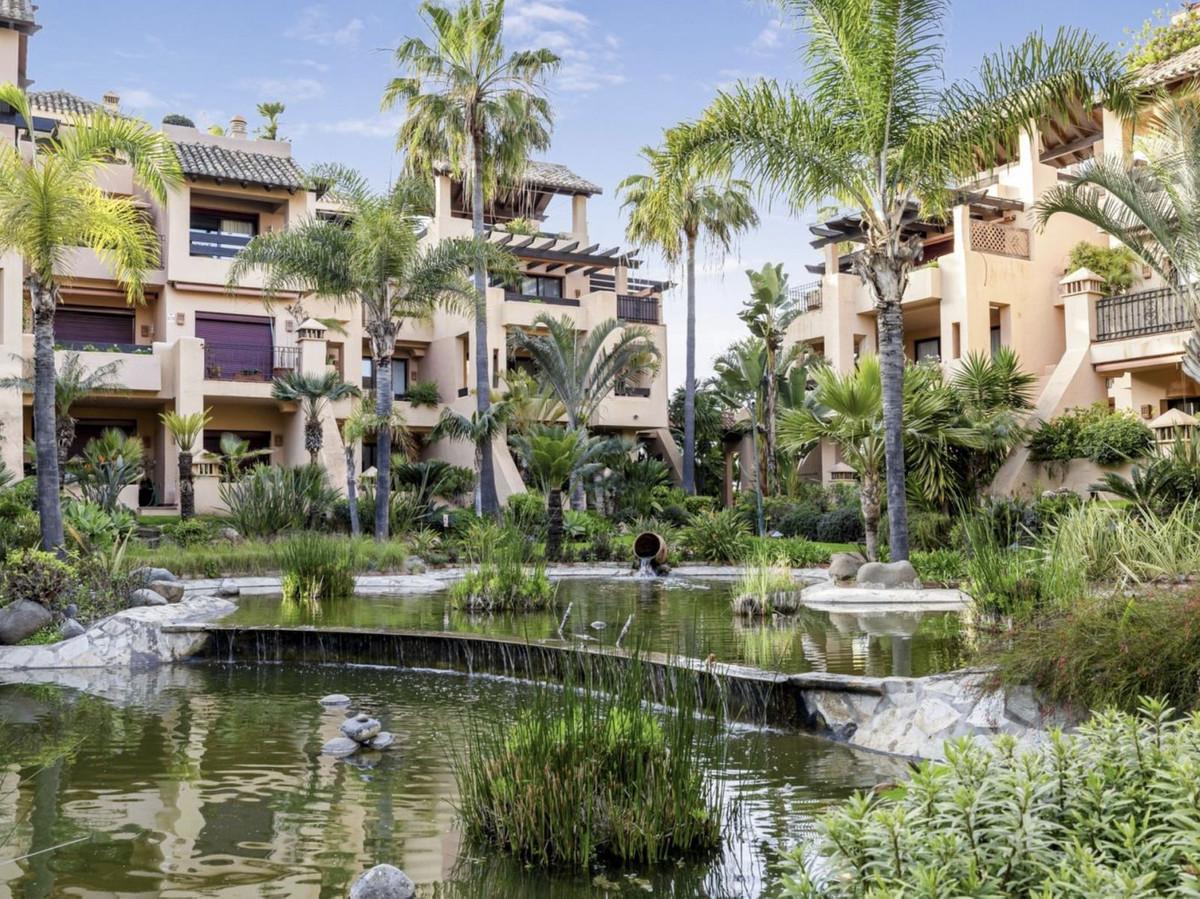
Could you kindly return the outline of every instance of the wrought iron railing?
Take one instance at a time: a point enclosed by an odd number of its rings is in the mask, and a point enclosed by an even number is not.
[[[253,235],[234,234],[194,230],[190,230],[190,256],[197,257],[222,258],[228,259],[235,257],[252,239]]]
[[[789,296],[798,303],[802,312],[818,310],[823,306],[823,290],[822,283],[820,280],[789,288]]]
[[[508,301],[575,307],[580,307],[580,300],[573,298],[530,295],[511,291],[506,291],[505,298]]]
[[[650,296],[617,295],[617,311],[619,319],[626,322],[649,324],[660,324],[660,304],[658,298]]]
[[[1176,288],[1158,288],[1134,293],[1103,298],[1096,302],[1097,341],[1105,341],[1189,329],[1193,321],[1187,302]]]
[[[298,347],[290,347],[263,345],[251,345],[216,343],[205,341],[204,354],[204,378],[210,380],[264,382],[271,381],[277,372],[295,370],[298,359]]]
[[[996,223],[972,220],[970,234],[972,250],[989,254],[1025,259],[1030,259],[1030,230]]]

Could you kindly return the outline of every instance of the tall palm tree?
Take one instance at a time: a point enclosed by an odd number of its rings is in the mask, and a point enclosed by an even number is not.
[[[484,458],[490,455],[492,445],[504,432],[505,428],[513,413],[513,407],[503,402],[489,403],[486,408],[473,410],[468,417],[450,407],[444,408],[438,421],[427,437],[430,442],[446,439],[473,443],[475,450],[476,483],[474,491],[474,507],[476,515],[485,515],[482,476]]]
[[[761,340],[765,351],[764,384],[765,453],[766,457],[765,486],[768,495],[776,489],[777,450],[776,431],[778,390],[777,371],[777,360],[783,349],[786,331],[804,309],[798,299],[791,296],[788,289],[788,279],[781,264],[766,263],[760,272],[746,271],[751,287],[751,294],[738,317],[747,325],[751,335]]]
[[[394,402],[392,363],[398,333],[405,320],[428,318],[436,308],[461,309],[472,289],[463,272],[482,251],[472,240],[445,240],[423,249],[418,219],[421,210],[411,205],[411,193],[402,184],[385,196],[372,193],[358,174],[334,167],[322,167],[312,176],[326,186],[341,205],[342,214],[339,219],[310,218],[283,230],[258,235],[234,258],[229,275],[230,286],[236,286],[251,270],[262,269],[267,300],[281,290],[308,290],[339,303],[358,304],[365,315],[365,332],[370,339],[375,372],[378,484],[376,492],[375,534],[378,541],[388,538],[392,410]]]
[[[1053,215],[1065,213],[1084,219],[1117,239],[1185,299],[1200,329],[1200,222],[1195,211],[1200,208],[1200,96],[1190,93],[1171,98],[1150,120],[1135,145],[1140,160],[1128,165],[1116,152],[1091,158],[1073,172],[1065,183],[1058,184],[1042,195],[1035,210],[1042,227]],[[1187,344],[1183,367],[1191,379],[1200,381],[1200,330],[1194,330]]]
[[[179,490],[180,517],[185,520],[195,516],[193,469],[193,448],[211,419],[210,408],[202,412],[181,414],[173,410],[159,415],[160,420],[178,448]]]
[[[408,37],[396,51],[395,61],[407,74],[393,79],[384,90],[383,108],[404,104],[406,117],[397,137],[397,145],[406,151],[409,169],[428,175],[438,164],[444,164],[469,188],[474,238],[485,239],[484,205],[500,189],[517,190],[530,153],[549,146],[552,111],[544,93],[545,79],[556,69],[560,59],[547,48],[506,53],[503,42],[505,0],[464,0],[453,8],[426,0],[418,8],[432,38],[432,45],[420,38]],[[487,260],[482,254],[474,262],[476,403],[479,413],[485,412],[490,402],[489,351],[486,305]],[[489,515],[498,512],[492,452],[480,450],[483,508]]]
[[[258,130],[258,134],[262,139],[274,141],[278,139],[279,120],[286,108],[283,102],[274,101],[259,103],[257,107],[258,114],[264,118],[264,123]]]
[[[59,271],[69,249],[88,247],[110,266],[131,304],[142,301],[145,273],[158,267],[159,245],[157,233],[136,198],[105,194],[95,176],[115,158],[128,162],[138,183],[156,200],[165,204],[168,189],[181,181],[180,166],[171,142],[141,121],[97,112],[69,120],[51,138],[30,143],[20,140],[0,147],[0,252],[16,251],[23,259],[34,329],[34,427],[38,461],[37,480],[42,542],[45,549],[58,549],[64,540],[60,500],[55,403],[54,317],[60,297]],[[28,99],[18,86],[0,83],[0,101],[14,109],[25,135],[32,140],[34,128]]]
[[[948,0],[784,0],[789,13],[799,16],[805,33],[806,90],[767,79],[721,92],[697,121],[673,130],[667,149],[670,167],[720,173],[739,169],[754,185],[797,210],[832,198],[852,208],[862,221],[861,249],[854,257],[854,269],[874,294],[882,371],[888,504],[892,558],[908,558],[902,401],[904,364],[901,301],[911,269],[922,257],[922,242],[903,228],[916,208],[924,219],[946,218],[957,197],[953,187],[991,165],[997,150],[1015,148],[1020,134],[1038,120],[1066,117],[1075,107],[1091,108],[1099,93],[1109,108],[1128,116],[1135,106],[1119,54],[1083,31],[1063,29],[1050,39],[1038,34],[983,60],[976,80],[945,81],[943,63]]]
[[[373,398],[363,397],[343,424],[341,434],[346,467],[346,492],[352,536],[361,535],[361,526],[358,507],[358,489],[356,467],[357,447],[366,436],[378,433],[379,423]],[[394,441],[406,447],[409,441],[405,418],[398,408],[393,407],[388,427]]]
[[[749,198],[749,185],[745,182],[706,178],[690,168],[677,173],[659,162],[661,151],[646,146],[641,155],[650,164],[651,174],[630,175],[618,185],[618,191],[624,194],[623,208],[630,209],[626,232],[629,240],[659,248],[669,265],[676,266],[682,259],[685,267],[687,300],[683,448],[683,489],[691,495],[696,492],[696,390],[695,367],[696,341],[696,299],[695,276],[697,246],[702,239],[723,253],[728,252],[738,234],[758,226],[759,220]]]
[[[321,417],[328,404],[345,398],[360,396],[361,390],[344,380],[338,371],[328,368],[321,374],[290,371],[273,381],[272,396],[276,399],[287,402],[297,402],[301,404],[304,416],[305,447],[309,454],[311,465],[319,465],[319,457],[323,444],[323,426]]]

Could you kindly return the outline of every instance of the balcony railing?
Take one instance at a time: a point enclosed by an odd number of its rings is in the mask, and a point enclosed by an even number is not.
[[[97,342],[77,340],[58,340],[55,345],[55,349],[82,352],[126,353],[130,354],[149,355],[153,353],[153,346],[144,344]]]
[[[617,302],[618,319],[627,322],[659,325],[660,321],[660,304],[658,298],[651,296],[640,296],[618,295]]]
[[[1030,259],[1030,231],[1026,229],[993,223],[973,220],[971,224],[970,236],[972,250],[989,254],[1024,259]]]
[[[651,387],[631,386],[618,384],[613,391],[615,395],[621,397],[629,397],[648,398],[651,394]]]
[[[505,298],[508,301],[575,307],[580,307],[580,299],[560,297],[547,297],[523,294],[518,292],[506,291]]]
[[[821,309],[823,304],[823,290],[821,281],[813,282],[789,288],[789,295],[798,305],[802,313]]]
[[[232,234],[191,230],[190,235],[190,255],[194,257],[233,258],[251,241],[253,235]]]
[[[1129,294],[1103,298],[1097,301],[1096,308],[1097,324],[1097,341],[1105,341],[1189,329],[1194,322],[1186,301],[1175,288],[1159,288]]]
[[[214,343],[206,341],[204,349],[204,378],[210,380],[269,382],[279,373],[295,370],[298,358],[298,347],[291,347]]]

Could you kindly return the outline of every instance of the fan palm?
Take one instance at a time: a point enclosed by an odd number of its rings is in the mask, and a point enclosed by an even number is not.
[[[193,471],[193,448],[211,419],[211,410],[207,409],[202,412],[183,414],[173,411],[159,414],[160,420],[178,448],[179,490],[180,518],[186,520],[195,515]]]
[[[258,130],[258,134],[262,139],[274,141],[278,139],[279,120],[286,107],[281,101],[258,103],[257,108],[259,115],[263,117],[264,123]]]
[[[64,536],[59,491],[60,479],[55,402],[54,317],[60,297],[59,273],[69,250],[85,246],[110,265],[130,304],[142,301],[145,274],[159,266],[159,237],[136,198],[106,194],[95,178],[115,158],[128,162],[138,183],[158,202],[165,203],[167,191],[181,180],[179,163],[170,141],[143,122],[98,112],[72,119],[50,138],[29,144],[21,139],[0,147],[0,252],[16,251],[23,260],[34,330],[34,391],[33,410],[37,465],[38,506],[43,546],[48,549],[62,547]],[[25,134],[32,139],[35,130],[27,97],[17,86],[0,83],[0,101],[14,110]]]
[[[379,541],[388,537],[392,409],[394,401],[392,362],[398,333],[405,320],[428,318],[436,308],[460,309],[472,290],[463,273],[481,251],[472,240],[445,240],[425,249],[420,245],[419,210],[411,205],[414,194],[403,182],[387,195],[372,194],[357,173],[333,167],[318,168],[313,177],[342,205],[339,219],[313,218],[301,221],[285,230],[256,235],[230,265],[229,285],[234,286],[252,270],[263,269],[265,293],[268,299],[281,290],[308,290],[341,304],[358,303],[363,311],[375,369],[379,486],[376,492],[375,535]]]
[[[1130,166],[1116,153],[1093,157],[1073,172],[1065,183],[1057,184],[1043,195],[1036,207],[1039,222],[1043,227],[1053,215],[1064,213],[1080,217],[1118,240],[1183,297],[1200,328],[1200,219],[1196,212],[1200,207],[1200,98],[1191,93],[1173,98],[1150,121],[1135,146],[1141,159]],[[1200,331],[1194,330],[1187,344],[1183,367],[1191,379],[1200,380]]]
[[[250,468],[251,460],[270,455],[271,450],[267,448],[252,449],[249,441],[231,432],[222,432],[219,441],[219,455],[223,471],[223,482],[232,483],[241,480]]]
[[[358,397],[362,391],[344,380],[340,373],[329,367],[321,374],[291,371],[273,381],[272,396],[277,400],[301,403],[304,416],[305,446],[310,456],[310,463],[317,466],[324,439],[321,418],[328,403],[351,397]]]
[[[474,493],[474,508],[477,516],[485,513],[482,479],[482,460],[491,455],[493,444],[503,433],[512,413],[512,407],[503,402],[490,403],[486,408],[473,410],[469,416],[448,407],[444,408],[437,423],[428,436],[430,442],[445,439],[473,443],[475,452],[476,482]]]
[[[383,96],[384,109],[403,103],[406,117],[397,137],[397,146],[406,151],[409,168],[428,176],[436,165],[445,164],[470,190],[473,233],[477,241],[485,238],[484,208],[486,200],[494,197],[498,187],[512,189],[521,183],[529,153],[549,146],[551,114],[543,83],[558,65],[558,57],[547,49],[527,50],[506,54],[503,42],[505,0],[463,0],[455,9],[427,0],[418,8],[433,40],[431,45],[421,38],[407,37],[396,51],[395,60],[407,73],[390,81]],[[475,365],[477,410],[482,414],[490,405],[489,351],[486,302],[487,260],[482,254],[474,262],[475,312]],[[498,511],[492,453],[479,451],[482,504],[488,515]]]
[[[641,153],[651,167],[651,174],[630,175],[619,184],[618,191],[624,194],[623,208],[630,210],[626,232],[629,240],[657,247],[669,265],[685,265],[687,301],[682,489],[693,495],[696,490],[696,394],[695,363],[696,345],[695,274],[697,245],[703,239],[720,252],[728,252],[737,235],[758,225],[758,217],[749,200],[749,185],[745,182],[705,178],[690,168],[677,173],[659,163],[661,151],[646,146]]]
[[[949,0],[785,0],[786,9],[801,18],[806,34],[807,91],[768,79],[722,91],[697,121],[674,129],[667,150],[669,168],[719,173],[738,168],[754,185],[798,210],[831,198],[851,207],[862,219],[861,250],[853,257],[855,270],[875,296],[887,428],[884,433],[892,558],[908,558],[902,401],[904,361],[901,304],[910,271],[922,254],[921,238],[907,235],[903,227],[917,206],[923,219],[946,217],[957,196],[951,186],[987,167],[998,149],[1012,150],[1020,134],[1038,120],[1066,116],[1075,106],[1091,107],[1099,91],[1109,109],[1128,116],[1135,106],[1119,55],[1083,31],[1062,29],[1049,40],[1039,33],[982,61],[976,81],[946,81],[943,74],[944,24]]]

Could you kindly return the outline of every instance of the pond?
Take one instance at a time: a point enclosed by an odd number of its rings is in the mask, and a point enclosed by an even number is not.
[[[645,580],[623,578],[569,578],[558,581],[559,612],[518,615],[479,615],[456,611],[447,592],[399,596],[358,596],[312,604],[287,603],[277,597],[242,597],[237,611],[221,620],[222,625],[424,630],[503,635],[536,640],[556,640],[562,614],[570,604],[570,619],[563,633],[570,639],[578,635],[602,645],[613,645],[632,616],[623,647],[750,665],[784,673],[821,672],[878,676],[919,676],[946,672],[962,666],[966,658],[960,615],[955,612],[908,612],[888,610],[848,613],[802,609],[797,615],[764,622],[739,618],[731,612],[732,581],[691,579]]]
[[[481,714],[499,723],[512,718],[533,686],[502,678],[366,667],[194,664],[135,674],[78,676],[97,696],[50,684],[0,687],[0,896],[45,897],[102,895],[343,897],[356,874],[380,861],[398,865],[418,883],[421,896],[464,897],[735,896],[771,896],[781,850],[803,840],[817,812],[854,791],[901,777],[905,763],[808,736],[736,727],[729,729],[727,761],[719,778],[738,806],[725,849],[717,858],[654,870],[600,870],[589,874],[540,872],[462,844],[455,822],[455,785],[449,753],[463,738],[465,714]],[[345,692],[399,736],[399,748],[363,768],[319,754],[322,743],[336,734],[345,712],[319,706],[319,696]]]

